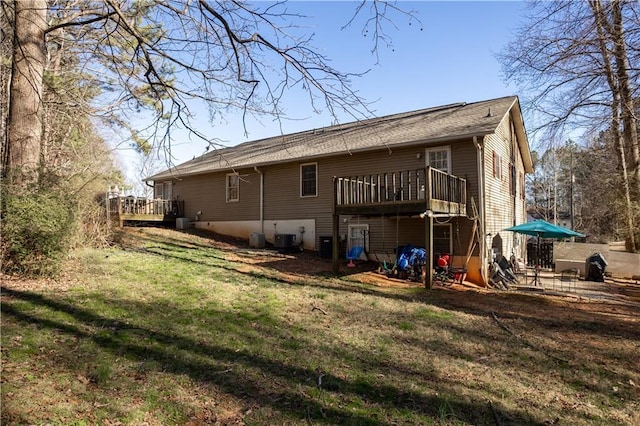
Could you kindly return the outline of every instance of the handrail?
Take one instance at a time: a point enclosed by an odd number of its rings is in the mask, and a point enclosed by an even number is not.
[[[335,206],[349,206],[414,202],[423,202],[430,205],[433,200],[462,204],[466,204],[466,180],[431,167],[417,169],[388,172],[384,173],[342,177],[336,178],[335,187]]]
[[[156,199],[151,199],[136,197],[117,197],[109,199],[109,213],[121,215],[153,215],[172,216],[177,217],[183,214],[184,201],[180,200]]]

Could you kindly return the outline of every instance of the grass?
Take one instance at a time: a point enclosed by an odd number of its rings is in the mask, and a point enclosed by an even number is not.
[[[638,357],[640,336],[636,306],[593,304],[514,294],[463,292],[375,286],[350,277],[339,278],[290,272],[279,266],[290,260],[278,256],[261,263],[256,254],[219,245],[201,236],[164,230],[125,230],[121,246],[107,250],[86,250],[72,253],[67,277],[57,282],[33,282],[7,278],[2,290],[2,424],[255,424],[346,424],[365,425],[416,424],[640,424]]]

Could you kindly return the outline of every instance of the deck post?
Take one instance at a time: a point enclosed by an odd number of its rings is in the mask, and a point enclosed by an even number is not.
[[[433,261],[434,257],[433,252],[433,217],[430,213],[427,217],[428,221],[425,225],[425,247],[427,248],[426,253],[426,270],[424,276],[424,284],[426,289],[432,289],[433,272],[434,268]]]
[[[335,213],[333,215],[333,224],[332,257],[332,271],[334,275],[339,275],[339,229],[338,231],[339,223],[339,215]]]
[[[424,278],[425,289],[432,289],[433,271],[434,267],[433,262],[434,255],[433,250],[433,219],[431,206],[432,202],[432,186],[433,184],[431,168],[430,166],[426,168],[425,177],[426,183],[425,206],[426,207],[425,216],[429,222],[425,224],[425,234],[426,262],[426,268],[427,268]]]
[[[121,229],[124,225],[124,220],[122,216],[123,212],[123,208],[122,199],[118,193],[117,201],[117,205],[118,217],[119,226]]]
[[[333,209],[332,232],[332,271],[334,275],[338,275],[339,273],[339,216],[336,211],[338,183],[338,180],[335,176],[333,179],[334,194],[333,201]]]

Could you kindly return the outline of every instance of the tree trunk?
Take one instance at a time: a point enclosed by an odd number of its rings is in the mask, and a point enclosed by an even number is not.
[[[42,102],[43,84],[43,74],[45,63],[45,38],[44,31],[46,27],[47,0],[19,0],[14,2],[14,34],[12,72],[10,87],[10,99],[7,132],[7,172],[8,182],[24,189],[38,181],[41,142],[43,129],[43,106]]]
[[[626,48],[625,37],[622,19],[621,5],[619,0],[615,0],[611,2],[612,10],[612,19],[611,36],[614,46],[613,52],[616,63],[621,105],[621,117],[623,124],[623,135],[627,151],[631,154],[631,158],[628,159],[635,182],[636,197],[640,197],[640,152],[638,144],[637,120],[635,116],[633,96],[630,84],[629,71],[630,67]]]
[[[624,115],[624,111],[623,98],[621,92],[620,71],[614,71],[610,55],[607,47],[605,30],[610,36],[613,32],[611,27],[606,19],[600,0],[591,0],[590,3],[594,16],[598,38],[599,45],[602,55],[606,78],[611,90],[613,99],[612,106],[612,121],[611,130],[621,163],[623,181],[624,187],[628,232],[633,253],[637,250],[635,239],[635,235],[634,215],[626,157],[624,137],[620,129],[620,117]],[[628,72],[626,75],[628,84]]]

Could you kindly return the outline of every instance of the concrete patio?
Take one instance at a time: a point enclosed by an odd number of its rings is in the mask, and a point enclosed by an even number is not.
[[[532,292],[544,294],[576,297],[581,299],[598,300],[610,302],[640,304],[640,282],[636,280],[630,280],[614,279],[607,277],[604,282],[586,281],[578,276],[572,276],[554,272],[550,270],[540,270],[537,282],[534,282],[534,272],[531,268],[523,274],[518,274],[519,283],[511,286],[511,290],[518,291]]]

